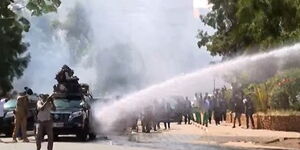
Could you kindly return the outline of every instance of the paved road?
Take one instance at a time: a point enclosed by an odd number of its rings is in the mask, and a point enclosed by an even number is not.
[[[99,137],[94,141],[84,142],[78,142],[75,137],[69,136],[60,137],[60,139],[54,143],[54,150],[125,150],[182,150],[216,150],[220,149],[225,150],[241,149],[239,148],[232,148],[233,144],[238,144],[237,147],[245,146],[250,144],[250,147],[244,147],[244,149],[262,149],[263,147],[253,147],[253,143],[257,143],[254,141],[261,141],[265,139],[269,139],[274,136],[286,136],[290,134],[290,136],[298,137],[299,134],[295,133],[288,133],[271,131],[266,131],[238,129],[233,129],[225,125],[221,126],[212,126],[204,130],[194,125],[181,125],[171,124],[172,130],[160,130],[157,132],[153,132],[149,134],[143,133],[133,133],[126,135],[109,135],[107,139]],[[36,148],[33,136],[30,137],[30,143],[11,143],[11,138],[1,137],[2,142],[0,142],[0,150],[33,150]],[[47,143],[45,141],[42,146],[42,150],[46,150]],[[240,136],[242,136],[248,135],[246,138]],[[274,148],[265,148],[269,150]]]
[[[142,133],[134,133],[127,135],[111,135],[106,139],[100,137],[96,139],[98,140],[83,143],[81,142],[76,142],[76,138],[71,136],[63,137],[58,141],[54,143],[54,150],[97,150],[101,149],[110,150],[155,150],[195,150],[204,149],[209,150],[226,149],[224,148],[209,145],[199,144],[193,144],[200,138],[200,134],[188,133],[189,132],[180,133],[180,129],[185,128],[189,128],[193,125],[183,125],[181,126],[173,125],[173,129],[168,131],[162,130],[148,134]],[[29,143],[24,143],[20,142],[16,143],[11,143],[11,138],[1,137],[0,148],[2,150],[30,150],[35,149],[35,140],[31,135]],[[41,149],[46,150],[46,142],[44,142]]]
[[[149,134],[149,136],[139,135],[133,138],[140,138],[140,140],[133,140],[129,141],[130,138],[123,136],[117,136],[119,137],[114,136],[112,140],[96,140],[98,141],[84,143],[71,141],[76,139],[72,137],[66,138],[57,142],[55,142],[54,147],[55,150],[98,150],[100,149],[111,150],[155,150],[159,149],[164,150],[183,150],[187,149],[192,150],[197,150],[201,149],[212,150],[220,149],[220,148],[201,145],[197,144],[191,144],[183,142],[196,137],[190,136],[192,137],[186,136],[174,136],[170,137],[153,135]],[[9,139],[1,139],[7,143],[0,143],[0,150],[30,150],[35,149],[35,144],[33,138],[30,138],[30,143],[24,143],[21,142],[17,143],[9,143]],[[46,149],[46,142],[45,142],[42,149]],[[160,141],[157,139],[164,139]]]

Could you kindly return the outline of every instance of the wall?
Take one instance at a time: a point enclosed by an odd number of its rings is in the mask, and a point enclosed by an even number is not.
[[[252,116],[254,117],[255,127],[258,129],[264,129],[282,131],[293,131],[300,132],[300,116],[274,116],[268,115],[256,114]],[[234,114],[227,113],[227,118],[228,118],[226,122],[230,123],[233,122],[234,116]],[[241,118],[242,126],[245,127],[246,127],[246,118],[244,114],[243,114]],[[232,119],[231,121],[231,117],[232,115]]]

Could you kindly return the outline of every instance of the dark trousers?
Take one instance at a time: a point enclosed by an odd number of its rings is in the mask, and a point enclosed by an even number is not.
[[[160,121],[154,121],[153,124],[154,131],[157,131],[155,130],[160,129]]]
[[[237,112],[235,112],[234,122],[233,123],[233,127],[235,127],[236,122],[236,118],[237,120],[238,118],[239,126],[241,126],[241,113]]]
[[[178,119],[178,124],[181,124],[182,120],[182,113],[178,113],[177,115]]]
[[[222,112],[221,115],[221,121],[226,121],[226,112]]]
[[[166,130],[167,128],[170,129],[170,121],[166,121],[168,122],[164,122],[164,126]]]
[[[3,122],[3,117],[0,117],[0,131],[2,131],[3,132],[2,126]],[[2,132],[0,132],[0,133],[1,133]]]
[[[37,136],[36,140],[37,150],[40,150],[41,149],[41,145],[44,135],[44,133],[46,133],[48,137],[48,143],[47,148],[48,150],[52,150],[53,148],[53,122],[51,121],[43,121],[38,123]]]
[[[212,116],[212,110],[208,110],[208,120],[209,124],[211,124]]]
[[[221,120],[221,113],[217,111],[214,112],[214,117],[216,125],[219,125]]]
[[[203,126],[204,124],[207,128],[208,126],[208,112],[204,112],[203,117]]]
[[[249,127],[249,119],[250,119],[252,127],[255,128],[254,122],[253,115],[252,113],[246,113],[246,125],[248,129]]]
[[[185,124],[188,124],[186,123],[191,124],[190,120],[191,122],[191,114],[186,114],[184,117]]]

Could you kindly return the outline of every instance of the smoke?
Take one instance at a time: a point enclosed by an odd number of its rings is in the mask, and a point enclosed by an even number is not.
[[[198,49],[196,43],[197,41],[196,36],[200,20],[193,17],[193,9],[192,0],[188,1],[176,0],[154,0],[150,1],[144,0],[105,0],[69,1],[64,0],[57,13],[53,13],[40,17],[33,17],[27,16],[32,24],[30,32],[25,36],[27,41],[32,45],[29,48],[32,58],[28,68],[24,73],[23,77],[15,82],[15,89],[21,89],[25,86],[29,86],[36,92],[52,92],[52,87],[56,82],[54,79],[55,75],[63,64],[67,64],[74,69],[76,75],[80,78],[80,82],[84,82],[90,84],[93,93],[98,96],[119,95],[125,95],[151,85],[165,80],[176,75],[196,70],[206,65],[211,59],[207,53]]]
[[[209,80],[213,80],[213,78],[226,76],[233,80],[241,74],[234,74],[243,72],[247,76],[249,77],[249,82],[257,81],[262,81],[273,75],[277,72],[294,67],[300,67],[300,44],[296,44],[291,46],[281,48],[270,52],[249,56],[242,56],[230,61],[211,66],[192,73],[176,77],[152,86],[127,96],[120,100],[106,105],[99,104],[94,107],[95,119],[104,127],[100,130],[108,131],[112,130],[115,124],[119,121],[129,117],[132,114],[138,114],[142,112],[142,110],[149,106],[153,105],[153,100],[163,101],[163,99],[167,99],[171,96],[193,96],[197,92],[206,92],[212,90],[212,87],[206,84]]]
[[[32,25],[29,33],[25,34],[25,40],[32,44],[29,48],[32,58],[28,68],[21,79],[14,83],[16,89],[21,89],[25,86],[29,86],[36,92],[51,92],[55,83],[54,76],[63,64],[67,64],[75,70],[75,74],[80,78],[80,82],[89,83],[94,94],[99,96],[120,95],[125,95],[123,99],[107,104],[103,107],[99,105],[94,106],[96,118],[104,127],[110,127],[121,118],[133,113],[138,113],[145,107],[151,105],[153,99],[157,99],[180,95],[189,96],[197,92],[209,92],[213,87],[213,79],[221,80],[224,76],[230,81],[245,75],[249,82],[258,82],[266,79],[282,69],[293,67],[299,67],[299,44],[264,54],[240,57],[234,60],[219,64],[200,70],[199,69],[207,64],[212,59],[205,53],[201,53],[197,48],[195,35],[200,24],[198,19],[193,18],[192,0],[105,0],[70,1],[64,0],[57,13],[48,14],[42,17],[28,17]],[[186,74],[184,73],[195,71],[194,73]],[[221,82],[216,86],[222,86]]]

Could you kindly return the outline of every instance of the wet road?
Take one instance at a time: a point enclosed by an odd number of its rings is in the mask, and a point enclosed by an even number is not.
[[[220,149],[225,150],[232,150],[228,148],[209,145],[201,144],[196,142],[202,137],[193,129],[189,131],[183,130],[179,130],[181,129],[192,128],[193,125],[184,125],[180,126],[176,125],[170,130],[159,130],[158,132],[146,133],[134,133],[126,135],[109,135],[107,139],[99,137],[94,141],[84,142],[78,142],[75,137],[71,136],[64,136],[59,138],[59,140],[54,143],[54,150],[96,150],[100,149],[111,150],[148,150],[197,150],[201,149],[206,150],[216,150]],[[9,150],[20,150],[35,149],[35,142],[33,137],[31,135],[30,139],[30,143],[21,143],[23,142],[15,143],[10,143],[11,138],[0,137],[3,142],[0,143],[0,149]],[[42,146],[42,149],[46,149],[47,144],[45,141]]]
[[[152,133],[148,134],[140,133],[136,133],[128,136],[110,136],[110,138],[107,142],[113,145],[118,145],[120,146],[146,148],[153,149],[174,150],[200,150],[198,149],[213,150],[224,149],[231,150],[228,148],[220,147],[208,145],[200,144],[194,144],[193,142],[200,138],[200,136],[196,135],[173,135],[161,133]]]
[[[208,146],[197,144],[192,144],[183,142],[182,139],[188,138],[192,139],[196,137],[183,136],[169,137],[167,141],[163,135],[158,138],[154,135],[144,135],[133,138],[139,138],[139,140],[129,141],[133,137],[119,136],[118,137],[114,136],[112,140],[105,140],[99,139],[96,141],[83,143],[79,142],[75,142],[77,138],[73,137],[65,137],[54,143],[54,150],[97,150],[101,149],[110,150],[125,150],[123,149],[130,150],[197,150],[202,149],[209,150],[226,149],[219,147]],[[5,143],[0,143],[0,150],[24,150],[35,149],[35,141],[30,137],[30,143],[21,143],[23,142],[15,143],[10,143],[7,138],[1,138]],[[42,149],[46,149],[47,144],[45,141],[42,146]],[[160,138],[164,138],[164,140],[159,141],[156,139],[162,139]]]
[[[138,133],[134,132],[130,134],[124,135],[107,135],[108,139],[99,139],[94,142],[96,144],[115,146],[126,147],[126,149],[131,148],[146,149],[150,149],[173,150],[197,150],[201,149],[206,150],[220,150],[218,149],[227,150],[233,150],[233,148],[228,148],[205,144],[201,144],[198,142],[201,137],[199,133],[199,128],[197,128],[193,125],[178,125],[174,123],[170,126],[172,126],[172,130],[164,130],[162,129],[156,132],[146,133]]]

